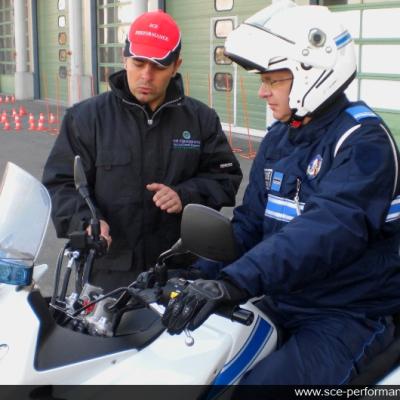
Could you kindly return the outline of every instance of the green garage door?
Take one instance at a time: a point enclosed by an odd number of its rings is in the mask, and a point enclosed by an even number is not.
[[[68,103],[68,82],[69,76],[67,59],[68,61],[69,32],[68,29],[68,1],[40,0],[37,4],[38,36],[38,46],[40,81],[40,98],[64,103]]]
[[[186,90],[189,94],[214,107],[220,116],[222,121],[237,127],[245,127],[249,124],[252,129],[264,131],[266,126],[266,105],[264,101],[258,99],[257,94],[259,83],[259,77],[248,73],[241,68],[231,64],[223,55],[223,46],[226,35],[246,18],[272,2],[264,0],[166,0],[166,11],[171,14],[180,26],[182,33],[182,51],[183,63],[181,68]]]

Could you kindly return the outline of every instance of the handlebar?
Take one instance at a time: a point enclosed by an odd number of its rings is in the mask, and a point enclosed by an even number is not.
[[[163,305],[167,304],[170,298],[172,292],[181,292],[186,285],[187,287],[188,281],[174,278],[168,281],[164,287],[156,286],[149,288],[145,288],[135,287],[133,283],[127,287],[121,287],[99,297],[76,310],[70,315],[72,318],[76,317],[83,311],[97,303],[111,297],[111,296],[121,294],[119,298],[108,304],[105,308],[106,312],[118,313],[132,298],[143,307],[150,307],[160,315],[164,314],[165,309]],[[252,311],[236,306],[222,305],[216,310],[215,314],[250,327],[254,320],[254,314]]]

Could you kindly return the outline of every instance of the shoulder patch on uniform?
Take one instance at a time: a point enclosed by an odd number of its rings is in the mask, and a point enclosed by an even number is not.
[[[313,179],[317,176],[320,171],[322,165],[323,159],[321,155],[319,154],[318,154],[311,160],[307,168],[307,171],[306,171],[308,179]]]
[[[374,112],[371,109],[364,105],[355,105],[357,106],[353,106],[346,109],[346,112],[350,115],[357,121],[361,121],[362,119],[369,118],[374,118],[380,120],[380,117]]]

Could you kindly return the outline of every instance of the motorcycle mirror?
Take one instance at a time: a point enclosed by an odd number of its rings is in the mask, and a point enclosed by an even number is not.
[[[162,265],[165,261],[167,259],[175,255],[180,254],[188,253],[188,251],[184,246],[182,240],[183,239],[178,239],[172,246],[171,248],[159,255],[156,265]]]
[[[89,196],[88,185],[86,177],[80,156],[76,154],[74,161],[74,180],[75,186],[78,191],[82,196],[85,199]]]
[[[236,239],[235,241],[232,226],[230,220],[219,212],[211,208],[197,204],[188,204],[184,209],[181,224],[181,238],[183,248],[200,257],[214,261],[231,262],[238,258]]]
[[[100,224],[97,215],[96,210],[90,196],[87,179],[85,173],[80,156],[76,154],[74,161],[74,180],[75,186],[78,191],[85,201],[91,211],[92,217],[90,224],[92,228],[92,236],[97,240],[100,234]]]

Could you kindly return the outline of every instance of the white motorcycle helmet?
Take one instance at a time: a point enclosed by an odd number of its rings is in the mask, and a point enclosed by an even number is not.
[[[285,69],[289,69],[293,75],[289,104],[293,112],[292,116],[293,120],[302,120],[305,116],[314,114],[324,106],[333,101],[339,93],[343,92],[354,78],[356,73],[356,61],[353,41],[349,33],[337,20],[337,16],[322,6],[299,6],[288,0],[283,0],[256,13],[229,34],[225,43],[225,54],[235,62],[251,71],[260,73]]]

